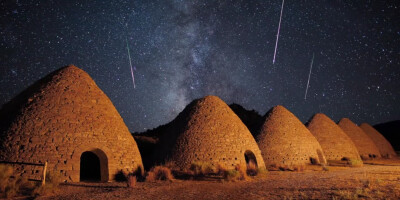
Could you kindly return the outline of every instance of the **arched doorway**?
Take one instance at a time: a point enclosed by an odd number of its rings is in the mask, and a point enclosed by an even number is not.
[[[80,160],[80,181],[91,181],[96,182],[100,181],[104,182],[108,181],[108,161],[107,157],[104,152],[99,149],[94,149],[92,150],[83,152],[81,155]]]
[[[246,164],[247,170],[246,170],[248,175],[256,175],[258,167],[256,158],[253,152],[249,150],[248,150],[244,153]]]

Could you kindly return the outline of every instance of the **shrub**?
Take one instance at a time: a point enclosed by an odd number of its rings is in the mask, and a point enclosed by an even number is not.
[[[0,165],[0,191],[2,194],[5,190],[8,184],[13,173],[13,168],[10,166],[4,165]]]
[[[360,160],[355,159],[352,159],[348,160],[348,162],[349,166],[354,167],[362,167],[363,166],[363,162]]]
[[[61,181],[61,174],[52,171],[48,171],[46,174],[46,180],[45,185],[40,184],[42,183],[37,183],[37,184],[36,188],[32,191],[32,195],[34,196],[38,196],[50,194],[56,192]]]
[[[234,181],[240,179],[238,178],[240,174],[239,173],[237,170],[233,169],[232,170],[228,170],[224,171],[223,178],[228,181]]]
[[[235,166],[235,169],[230,170],[226,170],[224,173],[223,178],[228,181],[232,181],[247,180],[248,178],[245,166],[239,164]]]
[[[13,169],[11,166],[5,165],[0,165],[0,193],[2,197],[9,198],[15,196],[18,192],[21,186],[25,180],[20,177],[12,177],[13,173]]]
[[[193,162],[190,167],[189,169],[192,171],[195,176],[202,176],[214,173],[215,169],[214,168],[210,163],[204,162]]]
[[[247,180],[248,178],[247,174],[246,165],[241,165],[239,164],[235,166],[235,169],[239,172],[240,176],[239,179],[242,180]]]
[[[169,180],[173,180],[174,178],[172,174],[170,169],[164,166],[157,166],[153,168],[148,172],[146,179],[146,181],[155,181],[160,180],[164,181]]]
[[[0,165],[0,191],[1,197],[9,198],[15,196],[19,193],[20,193],[22,189],[29,191],[32,191],[35,187],[35,186],[31,181],[30,183],[26,177],[17,176],[12,178],[13,170],[11,166],[4,165]]]
[[[226,166],[220,163],[217,164],[216,173],[219,175],[224,175],[227,170]]]

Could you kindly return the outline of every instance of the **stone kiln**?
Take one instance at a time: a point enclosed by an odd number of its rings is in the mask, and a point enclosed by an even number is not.
[[[374,143],[368,135],[359,127],[355,124],[349,119],[348,118],[344,118],[340,120],[338,124],[341,129],[351,138],[355,145],[360,155],[363,160],[381,157],[378,149]]]
[[[111,180],[120,172],[126,173],[131,172],[142,166],[142,161],[136,143],[122,119],[110,100],[96,84],[86,72],[74,66],[68,66],[56,71],[42,79],[26,90],[9,103],[9,106],[13,106],[16,113],[2,133],[0,159],[11,162],[38,163],[48,162],[48,170],[62,174],[64,180],[73,182],[87,180],[107,181]],[[34,176],[39,172],[31,167],[22,165],[17,170],[23,175]]]
[[[256,139],[267,167],[292,167],[301,166],[314,163],[326,163],[326,161],[321,147],[317,140],[296,116],[282,106],[278,105],[271,109],[265,116],[265,121]]]
[[[376,145],[379,150],[382,157],[389,158],[396,157],[397,155],[392,146],[386,139],[383,135],[382,135],[374,128],[368,124],[366,123],[364,123],[360,125],[360,127],[373,141]]]
[[[180,113],[176,119],[169,124],[169,128],[163,135],[160,140],[161,144],[155,155],[162,161],[171,161],[178,167],[182,169],[187,169],[193,162],[205,162],[210,163],[215,166],[221,164],[228,168],[232,169],[238,164],[244,165],[248,162],[252,161],[256,163],[258,167],[263,168],[265,167],[260,151],[252,135],[236,114],[219,98],[215,96],[206,96],[206,97],[196,100],[191,103]]]
[[[311,121],[308,123],[307,127],[310,131],[316,138],[320,144],[324,152],[324,154],[327,160],[342,160],[343,159],[361,160],[360,156],[356,147],[351,138],[347,135],[343,131],[337,124],[324,114],[318,113],[312,117]]]

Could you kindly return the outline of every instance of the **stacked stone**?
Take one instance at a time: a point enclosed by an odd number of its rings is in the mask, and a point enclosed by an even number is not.
[[[373,141],[379,150],[380,153],[382,157],[389,158],[396,157],[396,155],[397,155],[392,146],[381,133],[380,133],[374,128],[368,124],[366,123],[364,123],[360,125],[360,127]]]
[[[311,120],[308,124],[307,127],[310,131],[316,138],[320,144],[323,150],[325,156],[328,161],[333,160],[339,160],[348,159],[357,160],[361,160],[360,156],[356,147],[351,138],[347,135],[343,131],[337,124],[324,114],[318,113],[313,116]]]
[[[261,128],[260,132],[256,138],[258,144],[267,167],[290,167],[303,166],[314,162],[319,163],[326,163],[321,146],[316,139],[297,117],[285,108],[279,105],[271,109],[265,116],[265,121]]]
[[[237,165],[246,165],[245,153],[250,152],[254,154],[258,167],[265,168],[261,153],[252,135],[236,114],[230,109],[228,105],[219,98],[215,96],[208,96],[194,101],[187,106],[169,126],[169,128],[160,140],[160,148],[156,151],[156,155],[161,156],[162,161],[172,162],[178,167],[182,169],[187,169],[193,162],[205,162],[215,166],[222,165],[230,169],[234,168]]]
[[[349,119],[348,118],[344,118],[340,120],[338,124],[341,129],[351,138],[357,149],[362,159],[365,160],[370,159],[377,158],[381,157],[378,149],[374,142],[371,139],[362,129],[355,124]]]
[[[68,66],[50,74],[31,87],[26,90],[19,101],[23,103],[17,107],[18,113],[2,136],[1,145],[0,159],[12,162],[41,163],[48,162],[48,170],[61,173],[66,181],[80,181],[80,158],[83,152],[91,151],[99,157],[102,164],[102,180],[107,181],[113,179],[118,172],[130,172],[143,165],[136,143],[115,107],[109,99],[86,72],[74,66]],[[32,171],[27,166],[20,172],[24,175],[32,175]],[[35,168],[34,173],[39,173]]]

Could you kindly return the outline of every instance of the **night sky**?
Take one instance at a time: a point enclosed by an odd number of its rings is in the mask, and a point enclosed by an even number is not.
[[[12,1],[5,0],[0,2],[0,106],[8,101],[34,82],[62,66],[73,64],[88,72],[104,92],[109,96],[131,131],[143,131],[171,121],[192,100],[208,95],[217,95],[229,104],[234,102],[242,105],[247,109],[254,109],[263,115],[272,107],[279,104],[285,106],[304,122],[317,112],[323,112],[336,121],[343,117],[348,117],[357,123],[366,122],[373,124],[400,119],[400,1],[335,1],[331,0],[299,1],[285,0],[275,65],[272,64],[282,0],[196,1],[186,0],[100,1],[26,1],[22,0]],[[137,88],[133,87],[126,45],[126,37],[129,44]],[[315,56],[306,101],[304,98],[313,52]]]

